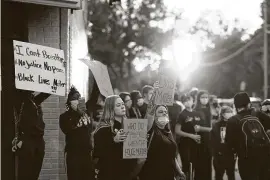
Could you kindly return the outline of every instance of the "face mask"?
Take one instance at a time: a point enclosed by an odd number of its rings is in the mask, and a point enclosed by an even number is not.
[[[70,106],[73,110],[77,111],[79,102],[78,100],[72,100],[74,101],[70,101]]]
[[[137,102],[138,106],[142,106],[144,102],[145,101],[141,98],[139,99],[138,100],[138,104]]]
[[[157,120],[158,125],[162,127],[166,126],[169,122],[169,121],[168,117],[164,116],[163,117],[159,117]]]
[[[201,103],[202,105],[206,105],[208,103],[208,99],[204,98],[205,99],[201,99]]]

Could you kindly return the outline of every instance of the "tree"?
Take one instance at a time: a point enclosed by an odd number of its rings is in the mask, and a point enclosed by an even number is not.
[[[237,28],[237,19],[233,27],[231,27],[223,21],[221,15],[217,24],[219,27],[220,31],[215,33],[209,27],[209,22],[203,18],[199,20],[191,30],[192,34],[200,33],[204,35],[211,43],[211,47],[208,46],[205,51],[202,55],[202,65],[199,69],[195,71],[191,78],[193,82],[191,84],[201,88],[209,90],[210,92],[219,96],[227,98],[231,98],[234,94],[240,90],[239,87],[241,82],[244,81],[250,85],[255,85],[250,82],[250,78],[254,76],[253,65],[247,60],[247,56],[244,51],[232,57],[220,64],[216,65],[215,62],[228,56],[238,51],[249,42],[249,40],[245,41],[241,40],[241,39],[245,33],[245,29]],[[260,81],[254,81],[257,83],[260,84]],[[203,66],[203,64],[208,64],[208,66]]]
[[[91,0],[89,3],[89,14],[88,18],[89,24],[88,30],[89,32],[89,51],[92,58],[108,65],[110,76],[117,82],[113,85],[123,90],[130,89],[124,85],[128,83],[130,78],[135,76],[134,68],[132,64],[135,57],[145,59],[149,58],[149,54],[161,55],[162,49],[172,42],[173,34],[173,30],[171,29],[164,31],[160,25],[160,23],[170,16],[174,17],[175,15],[168,11],[163,2],[163,0],[151,0],[137,1],[127,0],[125,4],[122,5],[122,7],[118,6],[110,7],[107,2],[99,0]]]

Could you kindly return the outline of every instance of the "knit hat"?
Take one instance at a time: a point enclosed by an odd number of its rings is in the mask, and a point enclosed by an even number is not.
[[[239,92],[241,93],[237,93],[234,97],[234,104],[236,108],[241,108],[246,106],[251,102],[250,99],[250,98],[246,92]]]
[[[270,99],[267,99],[262,102],[262,106],[269,105],[270,105]]]

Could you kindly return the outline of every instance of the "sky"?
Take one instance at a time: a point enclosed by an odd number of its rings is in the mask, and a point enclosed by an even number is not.
[[[170,9],[178,9],[183,12],[183,19],[181,23],[183,29],[187,28],[193,24],[197,19],[207,11],[217,11],[221,13],[225,19],[232,23],[235,18],[239,19],[239,23],[242,28],[247,28],[250,33],[252,33],[261,25],[262,21],[260,17],[261,13],[260,5],[263,0],[165,0],[164,2],[168,7]]]
[[[262,23],[261,14],[261,9],[260,5],[263,0],[164,0],[165,5],[171,10],[178,11],[182,12],[182,19],[176,22],[176,27],[174,24],[174,19],[170,18],[161,26],[170,28],[170,27],[174,26],[176,30],[180,37],[173,42],[173,46],[164,49],[163,56],[164,59],[171,59],[175,58],[182,72],[180,76],[184,78],[185,82],[188,78],[188,76],[196,68],[188,72],[184,71],[189,68],[192,63],[194,66],[194,59],[193,54],[202,51],[207,44],[210,43],[206,41],[204,42],[198,41],[199,37],[192,36],[187,32],[201,16],[208,14],[207,19],[211,20],[210,21],[210,26],[213,31],[217,33],[220,31],[216,23],[218,22],[217,17],[217,13],[222,15],[223,20],[225,20],[228,25],[235,26],[234,21],[236,19],[238,19],[238,27],[245,28],[248,34],[252,34],[260,27]],[[140,71],[148,64],[144,61],[145,62],[136,63],[134,68]],[[180,47],[185,51],[179,51]],[[200,65],[196,61],[195,64]]]

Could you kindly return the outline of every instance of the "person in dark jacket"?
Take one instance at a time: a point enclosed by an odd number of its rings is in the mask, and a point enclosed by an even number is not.
[[[130,93],[132,102],[132,107],[130,108],[129,113],[130,118],[136,118],[138,119],[143,118],[139,108],[142,106],[144,101],[142,96],[140,92],[136,90],[134,90]]]
[[[119,95],[121,99],[122,99],[125,104],[126,110],[126,117],[129,118],[130,118],[130,116],[129,112],[132,106],[132,102],[130,93],[126,92],[121,92]]]
[[[174,95],[174,101],[172,106],[168,106],[168,113],[170,121],[170,126],[172,130],[172,133],[176,141],[175,127],[177,123],[177,120],[180,112],[181,113],[183,109],[183,108],[179,102],[178,99],[178,95],[176,92]]]
[[[73,87],[72,87],[69,92],[67,101],[66,106],[67,104],[67,111],[60,115],[60,127],[62,131],[65,135],[66,144],[65,148],[67,169],[67,174],[68,180],[90,180],[92,175],[91,149],[91,122],[89,116],[83,110],[78,107],[80,97],[80,93]]]
[[[267,99],[262,102],[261,111],[270,117],[270,100],[268,99]],[[270,129],[266,129],[267,134],[270,136]]]
[[[144,118],[145,118],[146,113],[148,104],[153,94],[154,89],[153,87],[149,85],[145,85],[142,89],[142,93],[144,100],[143,105],[140,107],[139,108],[143,119]]]
[[[149,147],[147,156],[146,161],[141,171],[139,176],[141,180],[151,180],[149,179],[158,180],[174,180],[176,176],[182,179],[186,177],[180,166],[179,161],[179,155],[177,145],[174,139],[169,127],[169,123],[168,110],[166,106],[162,105],[158,105],[153,107],[154,111],[154,114],[147,114],[149,125],[150,123],[148,134],[149,134],[148,147]]]
[[[220,111],[219,118],[219,120],[213,124],[213,127],[211,133],[211,142],[213,158],[213,163],[215,171],[215,180],[223,180],[223,177],[225,172],[225,170],[228,177],[228,180],[235,180],[235,160],[236,162],[235,156],[232,156],[229,152],[225,143],[226,128],[228,119],[233,116],[233,110],[231,107],[227,106],[223,106]]]
[[[116,95],[112,95],[107,97],[105,101],[104,112],[96,129],[94,133],[94,146],[93,157],[96,163],[96,167],[99,171],[97,178],[100,180],[132,180],[135,176],[135,174],[133,178],[133,172],[136,165],[135,159],[123,159],[123,143],[127,137],[127,133],[123,129],[123,122],[125,121],[126,117],[125,118],[126,111],[124,103],[120,97]]]
[[[212,116],[209,101],[209,93],[206,91],[202,90],[198,92],[197,98],[197,102],[195,107],[195,111],[198,115],[199,113],[200,120],[199,125],[195,125],[195,131],[201,136],[201,140],[198,146],[198,150],[196,167],[195,178],[197,180],[197,178],[200,180],[211,180],[212,178],[212,159],[210,142],[210,138],[211,124]]]
[[[43,114],[41,106],[41,103],[45,101],[51,94],[41,93],[35,96],[34,96],[33,92],[24,90],[17,90],[18,99],[22,100],[18,103],[17,116],[19,121],[18,124],[18,133],[13,141],[13,150],[18,152],[18,180],[38,180],[39,174],[41,170],[44,156],[45,152],[45,142],[43,137],[44,135],[45,124],[43,120]]]
[[[196,133],[195,130],[195,125],[198,125],[200,121],[199,115],[195,112],[194,112],[192,108],[193,104],[193,100],[192,96],[188,95],[183,95],[181,98],[181,102],[184,104],[185,108],[179,115],[178,118],[177,123],[175,127],[175,132],[178,138],[178,136],[180,136],[178,145],[180,154],[181,156],[183,166],[183,170],[187,177],[193,177],[193,175],[194,169],[196,171],[197,154],[198,144],[200,143],[201,137],[201,136]],[[190,172],[191,168],[191,164],[192,166],[192,172]]]
[[[242,118],[248,115],[252,117],[252,116],[256,116],[259,120],[262,125],[265,129],[269,129],[270,125],[269,124],[270,120],[269,116],[268,116],[260,111],[256,112],[251,109],[250,99],[247,93],[241,92],[235,95],[234,99],[234,103],[237,113],[237,114],[229,119],[227,124],[225,142],[227,145],[229,150],[231,150],[231,154],[236,153],[238,157],[238,166],[240,175],[242,180],[269,180],[269,174],[267,174],[269,169],[269,151],[270,153],[269,147],[265,146],[258,148],[256,150],[248,151],[250,150],[246,145],[246,137],[243,132],[240,122]]]

